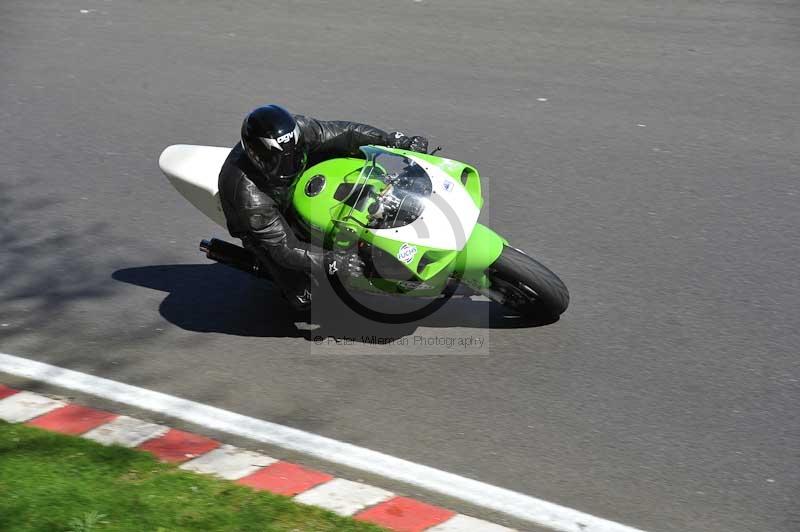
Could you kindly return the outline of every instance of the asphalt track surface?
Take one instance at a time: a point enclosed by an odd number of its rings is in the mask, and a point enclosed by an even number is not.
[[[653,531],[793,531],[800,527],[799,231],[800,6],[791,1],[657,2],[612,1],[480,2],[280,2],[268,8],[256,2],[28,2],[5,0],[0,5],[0,121],[2,125],[0,197],[0,350],[195,400],[364,446]],[[269,286],[205,261],[195,250],[199,238],[224,235],[169,187],[155,164],[161,149],[171,143],[231,145],[246,109],[270,100],[318,117],[352,119],[426,135],[450,157],[473,162],[483,174],[489,200],[481,219],[558,272],[572,291],[572,306],[557,324],[523,328],[489,319],[487,302],[457,301],[418,325],[381,328],[338,312],[317,331],[298,331]],[[414,345],[415,338],[484,339],[484,346]],[[409,340],[385,347],[346,339],[364,334]]]

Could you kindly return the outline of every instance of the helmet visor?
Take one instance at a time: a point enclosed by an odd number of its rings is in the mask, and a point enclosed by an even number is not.
[[[307,163],[307,154],[305,144],[302,138],[296,138],[294,142],[289,142],[281,145],[282,150],[278,151],[272,150],[271,155],[277,156],[274,173],[283,180],[290,180],[295,178],[303,172]]]

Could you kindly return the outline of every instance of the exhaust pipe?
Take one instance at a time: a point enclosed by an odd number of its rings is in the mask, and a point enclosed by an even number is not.
[[[260,265],[255,255],[249,251],[241,247],[222,240],[213,238],[209,240],[204,239],[200,242],[199,247],[200,251],[204,253],[208,259],[221,263],[252,274],[260,275]]]

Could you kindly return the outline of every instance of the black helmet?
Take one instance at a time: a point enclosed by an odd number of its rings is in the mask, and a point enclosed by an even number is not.
[[[250,161],[270,180],[277,180],[282,183],[289,183],[302,173],[307,163],[307,154],[305,140],[301,137],[300,130],[293,116],[283,108],[276,105],[270,105],[253,109],[243,121],[241,133],[242,145]]]

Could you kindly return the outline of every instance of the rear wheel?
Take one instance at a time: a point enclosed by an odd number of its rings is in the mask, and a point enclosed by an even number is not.
[[[567,288],[560,278],[546,267],[521,251],[511,247],[505,246],[499,258],[485,272],[491,283],[491,289],[485,294],[492,299],[524,317],[537,318],[557,318],[567,309],[569,302],[569,294]]]

